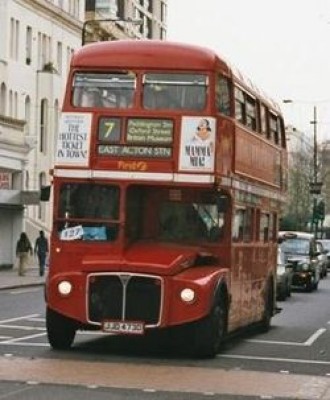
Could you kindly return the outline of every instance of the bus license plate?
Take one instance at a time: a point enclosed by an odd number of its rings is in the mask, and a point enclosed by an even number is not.
[[[118,334],[122,334],[143,335],[144,333],[144,324],[143,322],[131,321],[103,321],[103,323],[102,327],[104,332]]]

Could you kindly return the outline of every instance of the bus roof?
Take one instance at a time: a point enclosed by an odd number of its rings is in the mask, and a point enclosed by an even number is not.
[[[273,100],[264,93],[236,68],[212,50],[204,47],[190,44],[158,40],[117,40],[113,41],[97,42],[85,45],[75,52],[71,61],[71,67],[99,68],[103,68],[111,65],[112,68],[137,69],[159,69],[160,65],[164,70],[187,71],[187,70],[194,71],[211,70],[218,66],[223,73],[234,78],[234,80],[247,89],[253,94],[266,102],[274,109],[279,112],[280,108]]]
[[[228,73],[231,71],[227,64],[218,57],[215,52],[205,48],[193,45],[159,40],[118,40],[116,41],[92,43],[81,48],[74,54],[71,65],[75,67],[83,66],[92,67],[104,67],[108,65],[120,68],[141,68],[145,69],[154,68],[159,68],[160,64],[164,69],[187,70],[206,70],[212,68],[220,64],[222,68]]]

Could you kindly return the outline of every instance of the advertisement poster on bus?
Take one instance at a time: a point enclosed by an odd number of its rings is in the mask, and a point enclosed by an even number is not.
[[[215,148],[215,119],[211,117],[183,117],[181,131],[180,150],[179,169],[183,171],[210,172],[214,172]]]
[[[92,114],[88,113],[63,113],[61,116],[57,141],[57,145],[55,159],[55,164],[59,165],[80,166],[88,166],[89,162],[89,154],[91,131]]]

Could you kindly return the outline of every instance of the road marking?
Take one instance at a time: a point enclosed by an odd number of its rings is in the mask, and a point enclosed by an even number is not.
[[[253,343],[272,344],[282,345],[299,346],[311,346],[323,333],[327,331],[327,329],[325,328],[320,328],[309,337],[306,341],[302,343],[298,342],[291,342],[277,341],[267,340],[249,339],[245,340],[245,341]]]
[[[35,330],[40,331],[40,330],[44,331],[47,329],[43,327],[26,326],[14,325],[0,324],[0,328],[12,329],[25,330]]]
[[[40,291],[40,288],[31,288],[29,289],[19,289],[10,291],[10,294],[14,294],[14,295],[18,294],[22,294],[36,292]]]
[[[310,338],[306,340],[305,344],[306,346],[310,346],[328,329],[324,328],[319,328],[314,334],[310,336]]]
[[[9,322],[12,322],[26,319],[40,316],[40,314],[30,314],[28,315],[27,315],[19,317],[12,318],[4,320],[0,320],[0,324],[5,324]]]
[[[48,343],[42,343],[24,342],[18,342],[20,343],[8,341],[3,341],[5,342],[0,342],[0,346],[4,345],[5,346],[12,346],[29,347],[50,347]]]
[[[45,318],[35,317],[31,318],[28,318],[29,321],[36,322],[45,322]]]
[[[45,332],[41,333],[32,335],[24,336],[16,338],[11,339],[1,342],[1,344],[7,344],[16,343],[27,339],[31,339],[33,338],[45,336],[47,334]]]
[[[306,364],[326,365],[330,365],[330,361],[314,360],[297,359],[281,358],[270,357],[252,356],[235,355],[225,354],[220,354],[216,356],[218,357],[217,358],[240,359],[251,360],[263,361],[282,362]]]

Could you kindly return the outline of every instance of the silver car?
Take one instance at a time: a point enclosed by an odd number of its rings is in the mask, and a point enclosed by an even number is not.
[[[284,254],[281,249],[280,244],[278,248],[277,259],[277,277],[276,294],[277,300],[282,301],[286,300],[287,297],[291,296],[291,288],[293,272],[293,268],[290,264],[285,262]]]
[[[316,244],[317,248],[318,256],[317,256],[320,262],[320,275],[321,279],[322,279],[327,276],[327,264],[328,260],[327,256],[327,252],[324,247],[324,246],[320,240],[317,240]]]
[[[319,241],[323,246],[325,253],[325,254],[327,258],[327,269],[330,269],[330,239],[318,239],[318,243]]]

